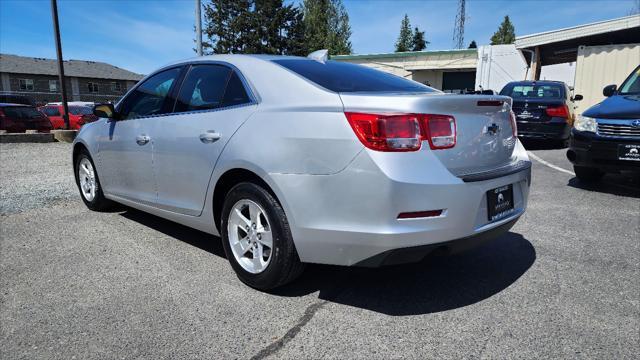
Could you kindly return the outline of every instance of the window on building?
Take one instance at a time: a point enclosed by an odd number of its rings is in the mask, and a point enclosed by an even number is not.
[[[34,89],[34,83],[33,79],[19,79],[19,89],[23,91],[33,91]]]
[[[93,93],[97,93],[99,92],[99,88],[97,83],[91,82],[87,82],[88,92]]]
[[[52,92],[57,92],[58,90],[58,80],[49,80],[49,91]]]
[[[111,85],[111,91],[114,92],[121,92],[122,90],[121,83],[117,82],[112,82]]]

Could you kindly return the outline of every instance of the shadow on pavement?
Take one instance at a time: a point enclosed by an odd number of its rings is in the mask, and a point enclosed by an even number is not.
[[[617,174],[606,174],[600,182],[590,183],[585,183],[576,178],[575,177],[569,180],[568,185],[575,188],[584,190],[609,194],[636,198],[640,198],[640,177],[634,177]]]
[[[546,150],[563,149],[567,148],[566,144],[562,141],[558,140],[547,140],[527,139],[519,138],[526,150]]]
[[[294,297],[307,295],[317,292],[320,299],[395,316],[426,314],[459,308],[485,300],[510,286],[530,268],[536,259],[534,246],[520,234],[509,232],[501,237],[478,248],[456,255],[431,255],[419,263],[371,269],[310,264],[303,275],[296,281],[272,292],[276,296]],[[134,209],[127,209],[122,216],[218,256],[226,259],[220,238]]]

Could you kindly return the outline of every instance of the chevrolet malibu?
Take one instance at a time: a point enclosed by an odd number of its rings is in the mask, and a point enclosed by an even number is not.
[[[241,281],[260,290],[272,289],[294,280],[308,263],[372,267],[418,261],[435,248],[462,249],[496,237],[508,230],[525,211],[531,178],[531,163],[517,137],[515,121],[508,96],[450,95],[407,79],[358,65],[314,58],[249,55],[214,55],[175,63],[155,71],[132,88],[117,105],[96,105],[94,112],[102,119],[82,127],[73,145],[74,171],[83,202],[92,210],[102,211],[117,202],[221,237],[226,255]]]

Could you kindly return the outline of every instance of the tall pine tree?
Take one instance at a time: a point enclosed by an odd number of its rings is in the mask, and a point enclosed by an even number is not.
[[[406,13],[401,23],[400,33],[397,41],[395,45],[395,52],[403,52],[410,51],[413,47],[413,34],[411,28],[410,22],[407,14]]]
[[[323,49],[328,49],[330,54],[349,54],[353,51],[350,40],[351,32],[348,15],[343,5],[341,0],[304,0],[302,4],[304,25],[305,40],[308,52]]]
[[[499,28],[494,34],[491,38],[491,45],[507,44],[511,44],[515,42],[515,30],[513,25],[510,20],[508,14],[504,19]]]
[[[476,44],[475,40],[472,40],[470,44],[469,45],[468,49],[473,49],[477,48],[477,42]]]
[[[420,31],[418,27],[415,27],[413,34],[412,43],[412,50],[415,51],[422,51],[426,49],[429,43],[425,38],[425,33],[424,31]]]

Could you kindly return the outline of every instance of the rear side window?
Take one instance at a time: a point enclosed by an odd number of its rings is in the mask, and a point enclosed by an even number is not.
[[[30,119],[42,117],[42,115],[39,111],[32,107],[27,107],[11,106],[9,107],[4,107],[3,110],[5,116],[15,119]]]
[[[73,115],[86,115],[91,114],[93,113],[92,108],[88,107],[80,106],[71,106],[73,107],[69,107],[69,113]]]
[[[416,92],[424,93],[436,91],[425,85],[387,73],[364,66],[353,64],[334,61],[319,62],[319,61],[304,59],[281,59],[272,61],[317,84],[326,89],[336,92]]]
[[[213,109],[222,107],[225,90],[231,71],[229,68],[217,65],[194,65],[187,75],[181,87],[175,107],[174,112],[180,112],[198,110]]]
[[[500,95],[504,95],[509,96],[515,100],[522,99],[563,99],[562,85],[546,84],[542,85],[526,84],[509,84],[501,91]]]
[[[60,116],[60,112],[58,108],[56,107],[45,107],[44,109],[43,107],[43,112],[48,116]]]
[[[250,102],[250,100],[247,94],[243,84],[238,75],[235,71],[233,71],[227,85],[223,101],[224,106],[230,106],[242,104]]]

